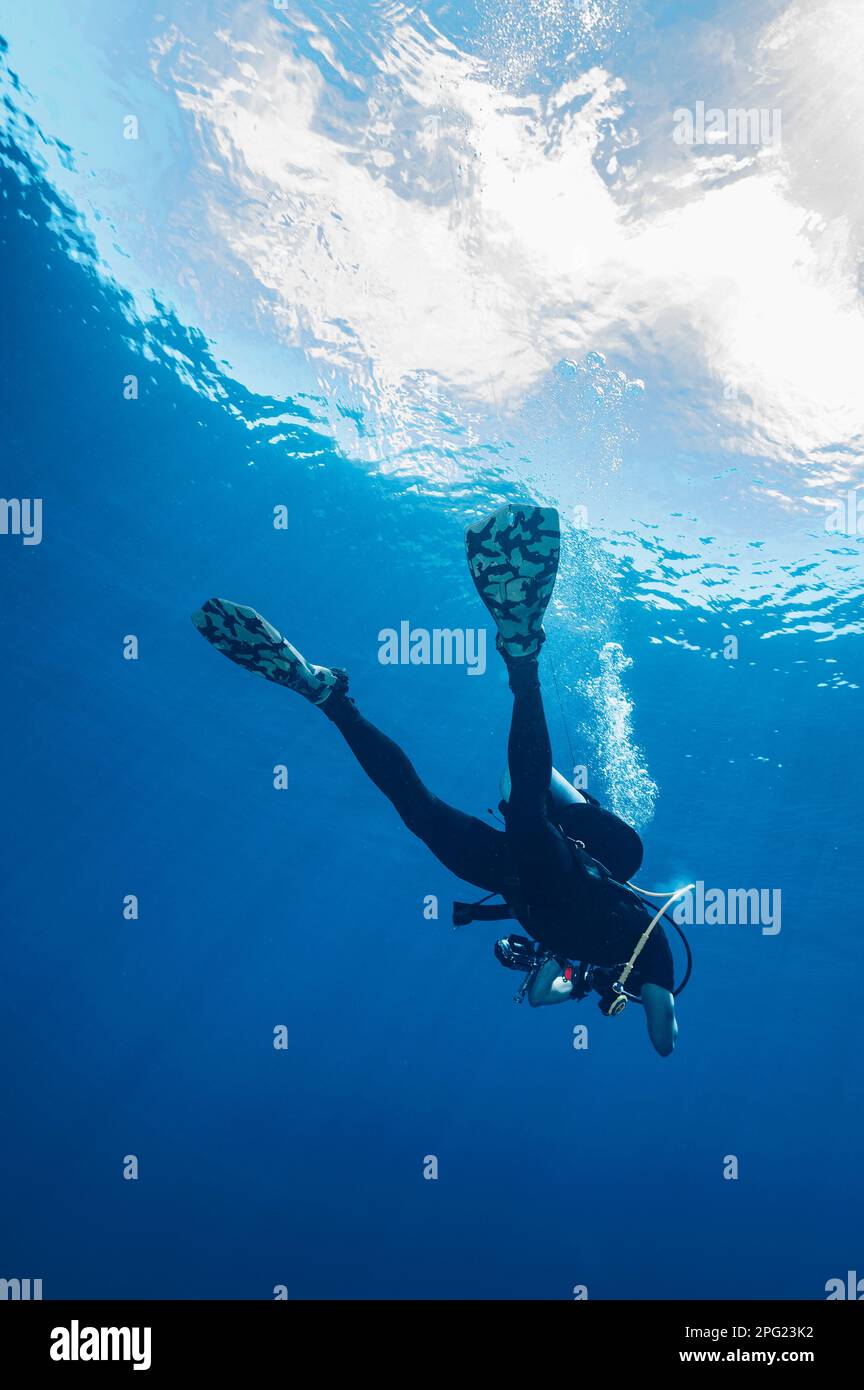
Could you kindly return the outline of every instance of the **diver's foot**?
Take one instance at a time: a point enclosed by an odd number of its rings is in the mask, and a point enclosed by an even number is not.
[[[467,528],[465,534],[469,568],[477,590],[498,628],[497,647],[507,661],[536,656],[545,637],[542,620],[551,597],[557,572],[560,546],[559,513],[553,508],[509,504]]]
[[[347,690],[348,678],[343,669],[312,665],[268,622],[252,608],[215,597],[206,601],[191,619],[201,634],[216,648],[234,662],[272,681],[295,691],[314,704],[323,705],[333,692]]]

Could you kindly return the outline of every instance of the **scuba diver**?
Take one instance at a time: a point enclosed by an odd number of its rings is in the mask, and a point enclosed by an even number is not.
[[[614,1017],[630,999],[643,1005],[651,1044],[662,1057],[672,1053],[677,1037],[671,948],[659,918],[682,892],[649,895],[668,899],[656,914],[629,882],[642,863],[643,847],[637,831],[555,772],[540,685],[539,660],[545,636],[542,620],[554,589],[561,543],[557,511],[526,504],[505,506],[465,530],[468,564],[475,585],[498,630],[496,645],[506,667],[513,700],[507,770],[502,779],[503,831],[444,803],[425,786],[403,750],[364,717],[349,694],[347,672],[310,663],[253,609],[214,597],[192,616],[201,635],[232,661],[304,696],[335,726],[370,779],[390,801],[405,824],[452,874],[505,900],[501,905],[455,903],[453,925],[514,917],[533,939],[511,934],[495,943],[498,961],[526,976],[517,999],[527,996],[533,1007],[580,1000],[596,990],[602,1013]]]

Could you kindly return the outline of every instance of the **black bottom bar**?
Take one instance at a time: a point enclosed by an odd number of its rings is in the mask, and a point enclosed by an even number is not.
[[[342,1363],[352,1378],[393,1367],[407,1382],[438,1364],[451,1374],[468,1350],[484,1360],[487,1369],[502,1360],[510,1373],[523,1360],[557,1377],[563,1367],[582,1370],[594,1364],[608,1376],[674,1367],[761,1365],[766,1368],[805,1365],[824,1375],[853,1364],[862,1327],[861,1314],[840,1302],[534,1302],[116,1302],[9,1302],[0,1305],[0,1371],[47,1371],[52,1376],[133,1374],[135,1366],[151,1379],[186,1372],[223,1374],[274,1365],[288,1371],[334,1372]]]

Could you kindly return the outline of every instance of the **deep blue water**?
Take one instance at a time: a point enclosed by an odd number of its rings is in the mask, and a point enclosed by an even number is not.
[[[314,394],[255,395],[216,359],[206,337],[166,308],[145,326],[126,292],[98,273],[88,237],[25,150],[7,144],[3,170],[3,496],[44,498],[43,543],[0,536],[3,583],[3,1202],[0,1275],[43,1278],[46,1297],[269,1298],[284,1283],[291,1298],[568,1298],[579,1283],[595,1298],[821,1298],[828,1278],[861,1266],[859,910],[860,542],[832,543],[808,514],[745,531],[718,559],[709,540],[719,519],[693,499],[678,508],[637,480],[674,474],[688,487],[693,458],[648,415],[627,448],[634,493],[628,524],[565,534],[561,608],[546,626],[562,698],[545,682],[558,766],[591,753],[616,692],[585,698],[601,640],[616,640],[634,661],[624,677],[635,743],[601,765],[596,786],[612,799],[657,785],[644,819],[647,887],[686,881],[782,889],[782,929],[693,926],[694,976],[679,1005],[680,1049],[667,1061],[650,1051],[638,1008],[605,1022],[591,1003],[537,1011],[512,1005],[514,982],[492,959],[493,927],[450,928],[450,900],[471,895],[414,842],[316,710],[225,662],[196,637],[188,616],[211,593],[255,605],[314,660],[347,666],[360,707],[404,745],[436,792],[480,816],[495,803],[510,697],[495,659],[480,679],[457,667],[382,667],[376,634],[386,626],[477,627],[485,620],[463,563],[462,527],[509,496],[560,494],[536,458],[519,480],[491,450],[468,475],[438,488],[357,464],[326,430]],[[707,598],[659,607],[686,571]],[[713,564],[728,564],[737,581],[710,594]],[[296,420],[274,446],[275,417],[288,408]],[[739,660],[718,655],[730,630],[741,639]],[[589,1023],[589,1050],[573,1050],[575,1023]],[[124,895],[139,895],[140,920],[123,920]],[[425,895],[439,895],[440,920],[423,920]],[[139,1180],[123,1180],[124,1155],[138,1156]],[[139,399],[122,399],[127,373],[139,375]],[[724,1156],[738,1156],[739,1180],[723,1180]],[[288,790],[273,790],[274,765],[288,766]],[[438,1156],[438,1181],[423,1180],[424,1156]],[[126,635],[139,638],[139,660],[123,660]],[[287,531],[271,526],[276,505],[288,507]],[[273,1050],[276,1026],[288,1027],[288,1050]]]

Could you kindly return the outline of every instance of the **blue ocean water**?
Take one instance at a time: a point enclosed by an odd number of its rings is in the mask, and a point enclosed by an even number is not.
[[[116,34],[99,5],[57,19],[65,44],[10,17],[3,87],[3,497],[43,499],[42,543],[0,535],[4,581],[3,1192],[0,1276],[42,1278],[46,1297],[271,1298],[279,1285],[294,1299],[568,1299],[579,1284],[594,1298],[822,1298],[826,1280],[861,1266],[858,936],[861,537],[827,532],[822,501],[855,485],[861,439],[792,441],[794,414],[762,416],[756,382],[738,419],[695,361],[625,328],[558,344],[551,303],[494,368],[494,410],[470,376],[470,352],[445,340],[429,370],[409,350],[425,329],[395,262],[390,290],[381,264],[313,287],[322,300],[345,293],[345,314],[315,318],[255,262],[256,228],[305,264],[296,217],[246,206],[261,169],[205,133],[193,58],[172,87],[154,59],[192,30],[194,6],[165,17],[120,5]],[[450,900],[471,895],[411,837],[316,710],[225,662],[196,636],[188,616],[211,593],[254,605],[313,660],[347,666],[359,707],[404,746],[436,793],[481,817],[496,801],[511,699],[495,657],[476,679],[459,666],[381,665],[381,629],[487,626],[464,563],[462,528],[504,500],[532,496],[562,508],[563,570],[548,628],[546,695],[558,766],[585,762],[596,793],[638,822],[648,851],[640,882],[658,889],[688,881],[782,892],[782,928],[693,925],[694,978],[679,1003],[680,1047],[670,1060],[651,1052],[638,1007],[604,1021],[591,1003],[537,1011],[511,1003],[515,980],[492,959],[493,927],[450,928]],[[652,31],[607,5],[605,26],[579,43],[538,3],[527,49],[502,4],[419,17],[412,7],[371,6],[372,25],[348,3],[341,37],[315,7],[267,16],[288,53],[330,54],[308,130],[352,163],[343,133],[371,52],[407,54],[388,97],[414,70],[416,44],[481,63],[513,104],[604,62],[633,87],[664,27],[691,24],[693,6],[664,7]],[[133,176],[80,131],[108,127],[114,88],[160,132]],[[402,200],[449,204],[409,161]],[[368,301],[402,306],[400,319],[363,318]],[[210,28],[246,23],[241,7],[211,13]],[[524,375],[519,365],[542,338],[549,361]],[[235,212],[243,228],[225,253],[218,231]],[[588,1049],[573,1047],[575,1024],[589,1024]],[[61,64],[76,61],[77,96]],[[338,178],[318,151],[323,184]],[[399,111],[420,102],[404,85]]]

